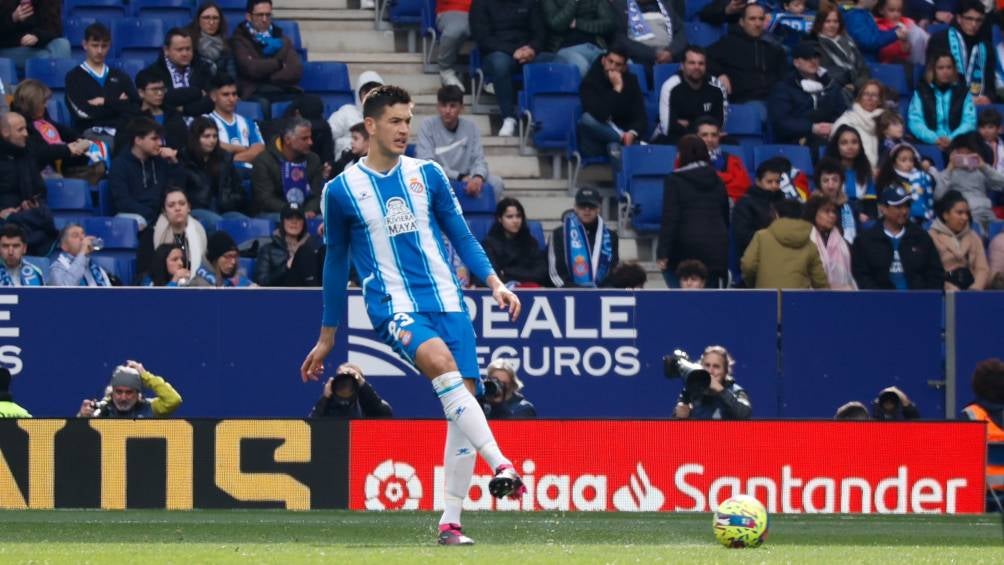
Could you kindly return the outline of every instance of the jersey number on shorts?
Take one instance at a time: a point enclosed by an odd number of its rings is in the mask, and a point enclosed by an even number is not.
[[[405,334],[408,336],[408,341],[410,341],[410,332],[403,329],[414,323],[414,319],[407,313],[399,313],[394,315],[393,320],[388,323],[388,330],[390,334],[395,340],[402,341]]]

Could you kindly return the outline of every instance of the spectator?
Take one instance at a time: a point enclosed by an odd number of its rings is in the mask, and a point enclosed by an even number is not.
[[[616,15],[608,0],[541,0],[541,6],[547,29],[548,51],[556,53],[556,62],[573,65],[578,68],[581,76],[585,76],[596,59],[603,55],[607,45],[606,38],[614,33],[616,26]]]
[[[738,22],[743,15],[745,6],[749,3],[748,0],[711,0],[699,13],[700,20],[713,25],[734,24]]]
[[[969,206],[964,196],[956,190],[948,190],[935,205],[936,216],[928,232],[939,254],[946,276],[944,285],[945,291],[972,290],[983,290],[987,288],[990,273],[982,239],[970,229]]]
[[[991,281],[996,277],[1004,280],[1004,231],[995,236],[991,241],[988,247],[989,264]]]
[[[938,290],[943,288],[944,272],[936,249],[929,235],[921,228],[908,221],[909,211],[912,197],[901,187],[883,189],[879,205],[882,221],[870,228],[861,231],[854,242],[852,254],[853,275],[861,289],[898,290],[917,290],[921,289]]]
[[[45,286],[44,273],[36,265],[22,260],[27,250],[26,235],[23,229],[18,225],[11,222],[0,227],[0,253],[3,259],[3,267],[0,271],[0,287],[38,287]]]
[[[1004,176],[984,162],[978,152],[980,140],[974,135],[967,135],[955,139],[949,147],[950,154],[946,168],[939,173],[935,173],[936,185],[934,196],[935,202],[950,190],[959,190],[969,203],[972,221],[979,223],[985,234],[990,223],[996,221],[991,202],[988,196],[990,190],[999,192],[1004,190]]]
[[[47,113],[46,104],[52,95],[52,91],[40,81],[33,79],[25,79],[19,83],[15,90],[11,109],[31,120],[31,125],[28,129],[28,148],[35,158],[39,168],[45,177],[82,178],[95,185],[104,175],[106,168],[104,162],[100,158],[92,162],[88,155],[93,142],[82,138],[73,130],[61,124],[55,123]]]
[[[973,374],[971,383],[974,400],[963,409],[962,415],[965,420],[986,422],[988,452],[996,454],[1004,443],[1004,363],[998,358],[989,358],[978,363]],[[986,475],[987,486],[993,491],[987,495],[987,511],[991,509],[992,500],[998,500],[1000,496],[1004,496],[1004,468],[999,461],[988,456],[987,460]]]
[[[0,367],[0,419],[11,418],[32,418],[31,414],[27,412],[24,408],[15,403],[10,393],[10,388],[12,377],[8,368],[4,367]]]
[[[708,271],[705,265],[701,261],[694,259],[688,259],[680,262],[675,272],[675,276],[679,282],[680,288],[685,290],[704,289],[708,278]]]
[[[744,280],[749,287],[775,289],[829,289],[829,283],[817,247],[810,237],[813,225],[802,219],[802,205],[798,201],[785,199],[775,202],[773,206],[776,217],[767,228],[757,231],[741,258],[741,266]]]
[[[310,122],[301,118],[292,118],[285,121],[280,136],[253,162],[252,185],[254,197],[253,205],[258,214],[277,214],[289,203],[295,203],[302,206],[307,219],[313,219],[319,212],[322,178],[322,169],[319,157],[311,152],[312,134]]]
[[[842,114],[833,124],[830,135],[844,125],[852,126],[857,132],[861,140],[862,148],[870,166],[875,170],[879,165],[879,136],[876,121],[885,111],[884,87],[878,80],[872,79],[865,82],[858,90],[857,97],[851,108]]]
[[[726,286],[728,281],[729,223],[729,201],[725,186],[709,163],[710,157],[705,143],[697,136],[688,135],[681,138],[678,148],[678,166],[672,174],[666,177],[664,185],[662,219],[657,251],[658,265],[669,287],[674,288],[679,287],[679,281],[675,279],[674,273],[681,262],[690,259],[701,260],[709,272],[706,281],[710,288],[720,288]]]
[[[364,123],[362,122],[353,125],[350,129],[352,142],[349,148],[345,150],[334,164],[332,177],[335,177],[351,166],[357,163],[368,154],[369,146],[369,136]]]
[[[927,59],[929,63],[942,55],[947,55],[953,60],[955,69],[966,92],[970,94],[974,105],[984,105],[992,103],[996,99],[995,78],[995,71],[997,67],[996,50],[990,42],[990,34],[981,31],[986,18],[984,4],[979,0],[959,0],[951,27],[933,34],[930,38],[927,49]]]
[[[140,101],[132,80],[125,72],[107,66],[106,59],[111,47],[111,33],[104,24],[95,22],[86,27],[82,44],[85,54],[85,60],[65,75],[65,100],[76,127],[82,132],[104,137],[113,136],[123,114],[132,113]]]
[[[809,199],[802,217],[813,225],[810,238],[816,247],[831,290],[857,290],[857,285],[852,276],[851,254],[849,246],[841,234],[838,226],[839,208],[835,201],[821,192],[816,192]]]
[[[293,99],[303,91],[298,87],[303,71],[302,63],[291,41],[272,20],[272,0],[248,0],[246,21],[237,27],[233,34],[231,41],[236,61],[239,94],[242,99],[259,101],[267,118],[271,117],[271,103]]]
[[[11,59],[19,70],[23,72],[26,60],[37,58],[68,58],[72,55],[69,41],[62,35],[62,25],[61,2],[36,2],[21,0],[4,0],[0,6],[0,57]]]
[[[289,204],[281,211],[279,226],[274,232],[270,242],[262,246],[259,250],[255,266],[254,280],[259,286],[286,287],[297,287],[320,286],[323,251],[323,243],[308,232],[304,213],[297,205]]]
[[[839,85],[830,79],[828,73],[820,67],[820,56],[816,44],[804,42],[799,44],[792,50],[793,62],[793,71],[769,93],[768,112],[773,129],[774,141],[778,143],[806,145],[815,151],[833,131],[834,122],[845,108],[844,101]]]
[[[822,2],[814,22],[811,34],[818,42],[821,50],[821,66],[826,69],[832,80],[846,90],[845,99],[849,104],[853,99],[853,95],[870,77],[870,70],[864,56],[851,38],[847,35],[841,10],[835,3]]]
[[[300,118],[306,120],[311,124],[312,149],[310,150],[320,158],[322,165],[322,176],[325,181],[334,177],[333,170],[335,158],[334,148],[335,144],[330,127],[323,117],[325,103],[320,96],[312,94],[303,94],[295,99],[284,110],[282,119]],[[265,137],[272,140],[279,133],[271,133]],[[273,119],[271,123],[275,124],[282,121]]]
[[[185,287],[191,282],[192,274],[186,264],[185,250],[178,244],[162,244],[154,251],[153,260],[149,271],[149,275],[143,282],[143,286],[172,287]]]
[[[864,404],[858,401],[852,401],[846,403],[837,409],[834,418],[836,420],[857,420],[864,421],[871,420],[871,417],[867,408]]]
[[[615,14],[616,31],[614,43],[622,46],[632,61],[650,67],[656,64],[679,62],[688,43],[683,23],[683,19],[667,0],[610,0]]]
[[[799,43],[805,40],[813,25],[815,18],[815,13],[807,7],[807,0],[781,0],[775,3],[775,10],[768,17],[766,31],[787,48],[793,48]]]
[[[550,278],[555,287],[603,287],[608,275],[619,262],[619,242],[617,232],[608,228],[599,213],[601,198],[598,192],[591,188],[580,188],[576,193],[574,211],[566,211],[562,217],[562,224],[553,230],[548,247],[548,264]]]
[[[538,417],[535,407],[522,393],[524,385],[517,375],[511,362],[501,359],[494,359],[486,369],[485,396],[484,407],[487,419],[534,419]]]
[[[328,121],[335,143],[334,151],[335,155],[342,155],[351,146],[351,137],[350,128],[356,124],[363,122],[362,108],[363,100],[370,91],[382,85],[383,81],[379,74],[373,71],[365,71],[358,77],[357,84],[361,85],[358,90],[356,104],[345,104],[332,113]]]
[[[848,125],[840,125],[831,136],[825,152],[825,156],[838,160],[844,169],[845,185],[845,192],[850,200],[860,222],[865,222],[877,217],[876,198],[876,190],[872,169],[863,149],[861,136],[856,129]]]
[[[493,188],[496,195],[501,194],[504,189],[502,179],[496,175],[490,175],[486,158],[481,143],[481,133],[476,123],[461,116],[464,110],[462,89],[451,84],[440,88],[437,93],[437,111],[440,119],[431,118],[424,121],[419,129],[416,150],[416,157],[438,162],[451,182],[462,184],[465,193],[473,197],[479,197],[486,182]]]
[[[874,10],[877,28],[882,32],[894,30],[900,26],[904,26],[907,32],[907,36],[880,49],[878,56],[879,62],[889,64],[924,64],[929,34],[912,19],[903,15],[905,0],[879,0]]]
[[[916,406],[902,390],[895,386],[891,386],[880,391],[878,396],[872,401],[872,407],[873,419],[878,420],[915,420],[920,418],[919,412]]]
[[[935,185],[935,178],[929,173],[922,170],[914,147],[905,143],[892,148],[887,159],[883,161],[877,177],[876,185],[884,189],[890,186],[902,186],[912,198],[910,217],[915,223],[922,224],[934,218],[933,207],[933,197]]]
[[[128,126],[131,121],[139,117],[146,117],[164,127],[163,145],[174,150],[183,148],[187,142],[188,132],[187,118],[175,108],[163,106],[167,89],[163,76],[150,67],[138,72],[136,76],[136,86],[140,102],[138,111],[121,116],[116,128],[112,152],[113,158],[118,156],[124,151],[131,150],[132,140]]]
[[[166,88],[164,104],[171,113],[175,111],[188,117],[194,117],[209,113],[213,110],[213,102],[206,94],[209,89],[212,75],[209,65],[201,60],[194,58],[192,35],[187,29],[171,28],[165,35],[163,52],[155,62],[147,68],[162,80]]]
[[[109,187],[114,211],[118,216],[132,218],[138,222],[140,231],[153,223],[156,219],[165,187],[180,181],[181,172],[177,166],[177,155],[174,150],[162,147],[163,128],[153,120],[141,117],[132,121],[128,127],[132,140],[131,150],[122,153],[113,160],[109,181]]]
[[[149,372],[138,361],[129,361],[124,365],[117,366],[101,400],[84,400],[76,417],[93,418],[112,418],[133,419],[150,417],[157,418],[167,418],[176,411],[182,402],[181,396],[166,380]],[[141,393],[145,388],[158,395],[153,398],[147,398]]]
[[[829,157],[822,157],[816,165],[814,175],[814,183],[817,191],[832,200],[837,205],[837,226],[848,244],[852,244],[858,231],[858,220],[845,191],[845,173],[840,161]]]
[[[848,35],[852,38],[860,50],[865,56],[868,61],[877,61],[880,50],[899,41],[907,40],[908,34],[905,25],[885,31],[880,31],[872,14],[871,10],[875,7],[877,0],[856,0],[853,7],[848,10],[843,14]]]
[[[57,233],[53,221],[52,213],[46,202],[46,188],[37,166],[35,158],[27,144],[28,136],[27,124],[23,116],[14,111],[0,116],[2,139],[0,143],[0,220],[6,223],[13,223],[21,226],[26,231],[29,255],[48,255]]]
[[[793,165],[786,157],[778,155],[769,159],[775,163],[775,169],[781,171],[780,188],[781,192],[785,195],[785,198],[798,200],[803,203],[807,200],[810,189],[810,181],[808,175]]]
[[[993,107],[988,107],[979,112],[977,120],[979,133],[985,147],[980,153],[985,155],[985,162],[999,172],[1004,172],[1004,140],[1001,136],[1002,115]]]
[[[182,188],[177,186],[168,186],[164,191],[160,212],[152,229],[148,228],[141,232],[136,264],[137,280],[141,280],[150,273],[155,249],[164,244],[178,244],[184,252],[184,267],[193,272],[199,269],[208,244],[206,232],[200,222],[191,215],[191,208],[186,194]]]
[[[205,259],[199,268],[195,270],[196,276],[191,282],[191,286],[224,288],[256,286],[239,270],[239,257],[237,245],[229,234],[223,231],[218,231],[209,236]]]
[[[904,119],[898,112],[890,110],[885,110],[876,120],[876,130],[878,134],[879,154],[879,164],[883,163],[893,148],[901,144],[911,145],[906,141],[906,131]]]
[[[464,85],[457,75],[454,66],[464,42],[470,37],[469,14],[471,7],[471,0],[443,0],[436,3],[436,27],[439,32],[438,63],[440,76],[443,86],[454,86],[463,91]]]
[[[184,175],[184,187],[192,209],[191,214],[202,224],[212,231],[221,219],[248,219],[242,212],[246,209],[247,197],[238,172],[235,167],[233,154],[222,149],[219,144],[217,121],[207,117],[194,118],[188,137],[188,141],[181,153],[179,159]]]
[[[547,33],[541,4],[535,0],[472,0],[469,22],[472,38],[477,44],[481,54],[485,80],[493,86],[503,121],[498,136],[511,137],[516,134],[516,96],[512,76],[526,64],[533,62],[545,62],[551,59],[551,54],[542,55],[547,47]]]
[[[942,151],[946,151],[953,138],[976,130],[976,114],[973,98],[964,83],[960,82],[952,57],[946,54],[940,54],[930,58],[926,67],[923,79],[918,85],[909,106],[908,119],[910,132],[922,143],[937,145]]]
[[[694,124],[696,129],[696,134],[704,141],[709,153],[710,163],[715,170],[725,186],[731,202],[735,202],[746,194],[752,184],[747,170],[742,158],[722,150],[720,145],[721,135],[720,123],[714,117],[706,116],[697,119]]]
[[[657,143],[676,144],[683,135],[696,132],[696,121],[702,117],[713,117],[718,125],[724,123],[725,111],[727,100],[725,90],[715,77],[709,75],[707,71],[707,54],[701,47],[691,45],[686,48],[683,54],[683,62],[680,71],[664,82],[660,87],[659,106],[659,123],[654,141]]]
[[[216,123],[220,134],[219,145],[224,151],[232,154],[234,163],[238,168],[251,169],[251,164],[265,149],[264,141],[256,123],[246,117],[236,113],[238,98],[236,82],[233,77],[221,74],[215,76],[210,84],[210,97],[215,107],[209,115]]]
[[[60,238],[60,247],[55,259],[51,262],[48,280],[49,286],[74,286],[107,287],[112,285],[112,280],[106,271],[99,265],[90,259],[90,255],[94,250],[95,237],[86,235],[82,226],[74,223],[69,223],[63,228]]]
[[[618,47],[607,51],[605,55],[593,64],[582,80],[579,91],[583,112],[577,124],[582,152],[586,155],[604,155],[609,145],[616,144],[628,146],[637,142],[647,126],[644,98],[637,77],[628,70],[626,54]]]
[[[608,277],[607,284],[610,288],[635,290],[644,288],[648,278],[645,268],[636,261],[622,261],[616,266]]]
[[[330,377],[324,385],[322,396],[311,411],[310,418],[364,419],[383,418],[391,418],[393,414],[391,405],[381,398],[369,382],[365,379],[361,367],[345,362],[337,368],[335,377]]]
[[[516,198],[502,198],[496,206],[495,221],[482,244],[496,274],[507,284],[514,283],[520,287],[539,287],[548,285],[548,265],[546,255],[542,249],[541,244],[529,231],[523,205]]]
[[[705,391],[689,392],[684,390],[678,399],[674,413],[674,418],[700,420],[711,419],[734,420],[749,420],[752,415],[751,403],[747,392],[735,382],[733,374],[735,362],[730,353],[722,346],[714,345],[705,349],[700,361],[702,367],[711,376],[709,388]]]
[[[212,74],[226,74],[230,76],[235,76],[237,72],[232,50],[226,37],[228,27],[225,16],[220,7],[215,1],[209,0],[201,3],[198,7],[195,17],[187,28],[192,38],[196,56],[207,64]]]
[[[710,72],[717,77],[724,87],[731,103],[754,103],[758,108],[763,123],[767,117],[765,102],[771,90],[783,77],[787,64],[786,55],[782,47],[764,37],[765,19],[765,8],[758,4],[747,4],[743,9],[743,15],[736,26],[731,26],[727,35],[708,48]]]
[[[785,198],[780,188],[780,182],[781,176],[785,171],[779,167],[777,162],[769,160],[760,164],[755,175],[755,185],[736,203],[732,213],[733,237],[737,256],[741,258],[757,230],[766,228],[770,223],[773,217],[772,207],[773,203]]]

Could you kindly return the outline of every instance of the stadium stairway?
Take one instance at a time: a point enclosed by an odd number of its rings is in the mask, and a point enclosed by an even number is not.
[[[376,30],[374,23],[374,10],[359,9],[359,0],[274,0],[276,18],[298,21],[303,44],[311,61],[340,61],[348,65],[353,87],[357,86],[356,79],[365,70],[376,70],[387,82],[407,88],[415,101],[415,132],[425,119],[436,119],[435,94],[440,86],[438,74],[425,73],[420,45],[416,52],[409,52],[409,33],[405,30]],[[498,115],[472,113],[469,106],[465,115],[479,126],[490,170],[504,178],[506,185],[505,195],[517,198],[524,204],[530,219],[540,220],[548,233],[560,223],[561,214],[572,207],[573,199],[568,186],[567,171],[562,160],[556,172],[551,155],[524,155],[520,153],[518,139],[493,136],[500,124]],[[622,229],[620,251],[622,259],[641,259],[649,272],[649,287],[665,287],[662,278],[655,268],[650,239],[634,239]],[[592,167],[582,170],[579,184],[595,185],[607,196],[614,196],[611,172],[606,167]],[[603,212],[605,218],[613,222],[619,213],[616,201],[609,197]],[[486,102],[494,105],[494,98],[486,95]]]

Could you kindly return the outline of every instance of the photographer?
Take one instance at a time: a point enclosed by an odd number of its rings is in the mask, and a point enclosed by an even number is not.
[[[872,417],[876,420],[915,420],[920,418],[919,411],[916,406],[903,391],[894,386],[890,386],[880,391],[878,395],[872,402]]]
[[[335,376],[328,379],[324,386],[323,393],[311,412],[310,417],[315,418],[323,417],[343,419],[382,418],[391,418],[393,415],[391,406],[378,395],[375,390],[365,379],[361,367],[345,362],[337,368]]]
[[[124,366],[117,366],[106,389],[104,398],[100,400],[84,399],[76,417],[95,418],[143,418],[147,417],[162,418],[170,416],[182,404],[182,398],[174,388],[162,378],[150,373],[139,362],[129,360]],[[153,398],[145,398],[142,393],[143,388],[150,390],[157,395]]]
[[[535,419],[537,415],[534,405],[521,394],[524,385],[517,376],[510,362],[500,359],[495,359],[486,369],[487,376],[485,380],[485,395],[483,405],[487,419]]]
[[[747,392],[735,382],[732,373],[735,361],[724,347],[715,345],[706,348],[700,360],[700,365],[690,362],[685,353],[679,350],[666,358],[666,375],[671,378],[684,378],[685,385],[679,397],[673,416],[679,419],[709,419],[742,420],[751,419],[752,409]]]

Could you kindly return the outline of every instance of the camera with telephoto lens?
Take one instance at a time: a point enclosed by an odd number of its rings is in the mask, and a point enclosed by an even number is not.
[[[686,352],[682,350],[676,350],[671,354],[663,357],[665,377],[672,379],[681,379],[685,382],[682,395],[686,403],[690,403],[706,394],[710,387],[711,375],[698,363],[692,362]]]
[[[92,416],[96,418],[101,416],[102,414],[108,406],[110,402],[108,398],[104,398],[99,401],[92,401],[91,405],[93,409]]]
[[[484,393],[486,399],[492,399],[500,397],[504,394],[504,386],[496,377],[487,377],[484,381]]]
[[[332,384],[332,392],[336,391],[339,389],[346,390],[351,389],[351,396],[354,396],[358,392],[359,384],[354,373],[346,371],[335,374]]]

